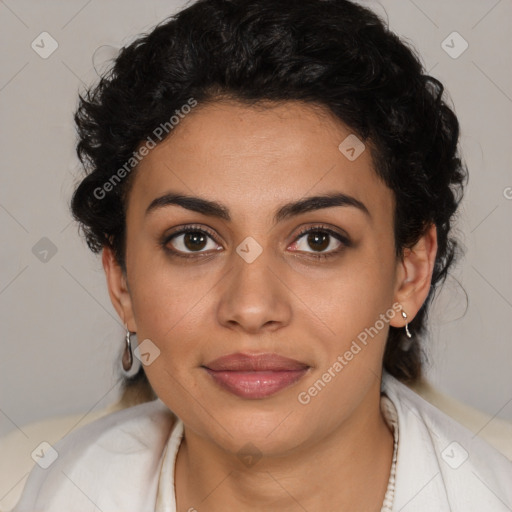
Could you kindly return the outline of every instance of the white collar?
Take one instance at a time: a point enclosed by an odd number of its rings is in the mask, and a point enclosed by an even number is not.
[[[71,433],[53,447],[58,453],[58,459],[46,470],[36,466],[29,477],[21,499],[13,512],[61,512],[65,510],[90,510],[92,503],[103,512],[159,512],[172,512],[175,505],[174,486],[161,486],[159,482],[174,482],[174,462],[183,433],[183,425],[159,399],[111,414]],[[381,388],[396,408],[400,435],[393,511],[410,512],[479,512],[483,510],[512,511],[512,462],[478,437],[431,405],[390,375],[384,374]],[[160,509],[156,508],[156,499],[160,500]]]

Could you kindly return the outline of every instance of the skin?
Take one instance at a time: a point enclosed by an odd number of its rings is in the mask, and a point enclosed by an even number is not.
[[[123,322],[142,340],[148,338],[160,349],[160,355],[145,369],[151,385],[162,401],[184,422],[185,436],[177,456],[175,484],[178,510],[222,511],[229,510],[258,511],[340,510],[379,511],[382,504],[391,466],[393,439],[379,408],[382,359],[389,326],[402,327],[406,324],[399,313],[305,406],[296,399],[324,374],[365,328],[370,326],[397,302],[412,320],[428,295],[437,246],[434,225],[402,259],[395,256],[393,228],[394,194],[376,175],[368,146],[354,162],[347,159],[337,147],[352,131],[321,107],[294,102],[279,103],[256,109],[230,100],[197,106],[168,137],[147,155],[138,166],[128,198],[126,275],[106,247],[102,255],[111,300]],[[274,352],[310,365],[307,375],[298,382],[268,398],[253,400],[239,398],[220,388],[200,365],[232,352],[259,353]],[[339,206],[306,212],[273,225],[273,214],[283,203],[332,192],[342,192],[363,202],[369,215],[352,206]],[[145,214],[148,204],[170,190],[223,203],[232,216],[229,222],[172,204]],[[217,239],[206,238],[200,257],[184,244],[183,235],[166,244],[196,257],[189,259],[170,256],[159,243],[166,233],[188,224],[211,230]],[[298,239],[299,230],[320,225],[347,235],[351,242],[347,247],[331,236],[325,249],[309,243],[307,234]],[[257,241],[263,252],[250,264],[235,251],[248,235]],[[236,454],[250,441],[261,452],[261,460],[248,468]],[[335,257],[317,260],[313,255],[341,249]]]

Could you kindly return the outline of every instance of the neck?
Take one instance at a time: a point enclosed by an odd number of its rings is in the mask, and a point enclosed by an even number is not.
[[[227,453],[214,443],[186,429],[176,460],[175,480],[177,507],[178,511],[206,510],[212,512],[231,510],[280,512],[334,510],[380,511],[388,483],[393,451],[393,437],[382,416],[380,409],[380,394],[378,389],[368,397],[371,408],[364,403],[346,420],[334,428],[329,435],[290,455],[279,457],[263,457],[254,465],[243,469],[235,453]]]

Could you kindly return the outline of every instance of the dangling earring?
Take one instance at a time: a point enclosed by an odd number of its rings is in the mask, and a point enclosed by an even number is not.
[[[132,347],[131,336],[137,333],[131,333],[125,323],[126,332],[125,341],[125,345],[122,358],[122,366],[123,372],[126,377],[131,377],[138,373],[140,365],[137,365],[134,360]]]
[[[410,332],[408,327],[408,323],[406,321],[405,327],[406,335],[408,338],[412,338],[412,336]],[[408,319],[407,318],[407,314],[402,309],[401,313],[404,320]]]
[[[408,323],[406,322],[405,326],[405,330],[407,338],[408,339],[404,339],[401,345],[401,349],[406,352],[410,350],[412,343],[412,336],[410,332],[408,327]],[[406,313],[402,309],[401,313],[404,320],[407,320],[408,317]]]

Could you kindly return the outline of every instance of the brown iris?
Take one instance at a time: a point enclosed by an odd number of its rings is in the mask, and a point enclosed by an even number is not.
[[[308,234],[307,240],[308,244],[314,249],[315,249],[314,245],[320,245],[320,247],[317,247],[318,250],[321,251],[327,248],[329,244],[329,237],[331,236],[326,233],[318,232],[312,232]]]
[[[195,232],[184,233],[184,243],[187,248],[192,251],[197,251],[203,249],[207,241],[207,236],[203,233],[195,231]]]

